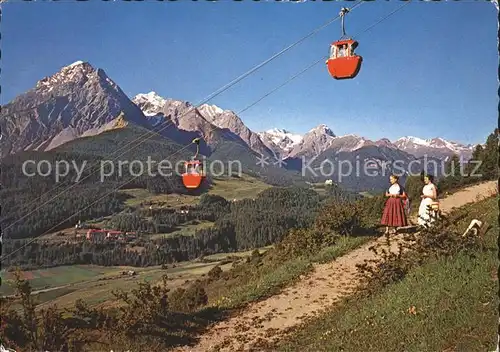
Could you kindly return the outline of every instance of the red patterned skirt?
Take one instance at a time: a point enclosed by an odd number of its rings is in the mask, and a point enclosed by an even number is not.
[[[391,198],[393,197],[387,199],[381,221],[382,225],[393,227],[400,227],[407,226],[408,224],[406,216],[404,207],[401,198]]]

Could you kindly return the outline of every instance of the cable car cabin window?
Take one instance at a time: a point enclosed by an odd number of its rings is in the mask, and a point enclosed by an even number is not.
[[[340,49],[339,53],[339,57],[344,57],[348,56],[347,44],[346,46],[345,44],[341,46]]]
[[[335,45],[331,45],[330,50],[330,58],[336,58],[337,54],[337,47]]]
[[[188,163],[186,167],[186,173],[189,174],[202,174],[202,169],[203,169],[201,164],[194,164]]]
[[[334,59],[336,58],[353,56],[354,54],[354,49],[351,45],[347,44],[343,44],[338,46],[336,45],[332,45],[330,49],[330,58]]]

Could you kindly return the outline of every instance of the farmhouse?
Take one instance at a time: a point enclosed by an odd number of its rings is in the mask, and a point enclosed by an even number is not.
[[[90,241],[100,241],[104,240],[107,234],[108,233],[104,230],[93,229],[89,229],[87,232],[86,239]]]
[[[106,230],[107,231],[106,235],[106,239],[113,239],[111,240],[123,239],[124,237],[123,238],[124,233],[122,231]]]
[[[121,241],[126,240],[134,240],[138,235],[134,232],[127,232],[115,230],[101,229],[89,229],[86,235],[86,239],[90,241],[97,241],[99,242],[105,240],[117,240]]]

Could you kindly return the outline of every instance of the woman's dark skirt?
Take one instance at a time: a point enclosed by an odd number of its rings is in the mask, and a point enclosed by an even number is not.
[[[401,198],[389,198],[386,203],[382,217],[381,222],[382,225],[393,227],[403,227],[408,225],[408,224],[403,203]]]

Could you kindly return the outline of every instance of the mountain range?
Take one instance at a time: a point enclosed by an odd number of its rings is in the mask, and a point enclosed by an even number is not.
[[[73,140],[85,137],[97,136],[107,131],[116,131],[133,126],[137,126],[176,143],[194,152],[194,146],[189,145],[194,138],[201,138],[200,153],[214,160],[240,160],[243,165],[243,171],[265,177],[271,174],[293,179],[300,177],[316,181],[332,178],[350,188],[359,189],[380,187],[387,182],[385,175],[368,180],[365,176],[349,177],[342,181],[332,175],[304,175],[304,163],[319,168],[323,160],[352,161],[371,161],[383,168],[385,164],[399,160],[405,165],[416,160],[422,160],[425,156],[433,160],[446,160],[455,154],[466,160],[470,158],[475,147],[437,138],[425,140],[415,137],[403,137],[393,142],[387,139],[373,141],[353,134],[338,136],[326,125],[322,124],[301,135],[277,128],[262,132],[253,132],[233,111],[207,104],[197,107],[186,101],[164,98],[153,92],[137,95],[130,99],[103,69],[95,68],[88,62],[79,61],[62,68],[59,72],[38,81],[34,87],[2,107],[0,114],[0,126],[3,137],[0,149],[2,157],[28,150],[45,151],[56,149]],[[262,168],[256,165],[258,158],[269,160],[268,164]],[[272,165],[273,160],[284,160],[282,164]]]
[[[466,161],[471,158],[475,145],[466,145],[448,141],[442,138],[435,138],[425,140],[417,137],[407,136],[400,138],[393,142],[386,138],[374,141],[354,134],[340,136],[336,136],[328,126],[321,124],[302,135],[293,133],[284,129],[275,128],[264,132],[260,132],[259,135],[265,144],[275,152],[289,157],[304,156],[310,156],[330,149],[339,152],[352,152],[361,148],[369,146],[384,147],[401,150],[410,154],[418,158],[425,156],[442,159],[447,159],[455,154]]]

